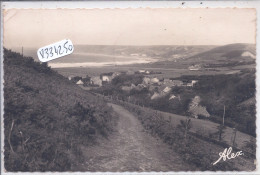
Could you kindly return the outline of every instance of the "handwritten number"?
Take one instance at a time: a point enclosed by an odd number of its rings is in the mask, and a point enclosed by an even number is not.
[[[54,51],[58,57],[58,48],[57,50],[56,46],[54,46]]]
[[[42,57],[43,59],[44,57],[44,50],[42,48],[40,52],[39,52]]]
[[[62,55],[64,53],[62,52],[61,54],[61,46],[60,45],[58,46],[59,50],[59,54]]]
[[[48,46],[44,48],[42,48],[38,53],[40,58],[41,55],[42,59],[48,59],[50,56],[50,58],[54,57],[58,57],[64,54],[66,54],[71,51],[73,50],[73,45],[70,45],[69,41],[65,41],[65,43],[63,44],[57,45],[59,46],[55,45],[51,45],[49,48]]]
[[[67,41],[66,41],[63,46],[66,50],[66,54],[67,53],[68,49],[65,45],[69,42]]]
[[[53,57],[53,51],[52,53],[53,48],[51,47],[49,48],[51,56],[49,57]]]
[[[47,55],[47,59],[49,57],[48,48],[46,48],[45,51]]]
[[[72,45],[69,45],[69,49],[71,52],[73,48]]]

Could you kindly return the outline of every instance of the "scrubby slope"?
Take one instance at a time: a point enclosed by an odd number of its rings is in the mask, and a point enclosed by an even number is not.
[[[5,154],[5,169],[8,171],[69,171],[73,165],[79,163],[82,155],[79,148],[82,144],[86,145],[93,144],[96,137],[105,136],[111,131],[115,121],[110,108],[103,102],[75,85],[65,78],[49,68],[46,64],[35,63],[32,58],[25,58],[20,55],[9,50],[4,50],[4,102]]]

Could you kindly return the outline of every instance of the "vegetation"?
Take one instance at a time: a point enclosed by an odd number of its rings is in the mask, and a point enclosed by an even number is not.
[[[211,117],[207,118],[210,120],[218,123],[222,123],[223,109],[224,105],[226,106],[225,117],[225,125],[236,128],[240,131],[244,132],[253,136],[256,136],[255,122],[256,118],[256,107],[254,102],[248,105],[242,105],[240,104],[249,99],[255,98],[255,70],[242,70],[240,74],[224,75],[213,75],[191,76],[182,76],[176,79],[186,82],[193,80],[198,80],[198,83],[193,88],[189,87],[174,87],[169,94],[155,99],[151,100],[151,96],[153,95],[153,91],[150,91],[148,87],[137,90],[138,89],[132,89],[129,91],[123,91],[120,87],[141,84],[143,76],[141,75],[125,75],[123,74],[113,79],[112,83],[104,86],[95,91],[99,93],[110,96],[142,106],[150,107],[154,109],[181,115],[190,115],[188,112],[189,105],[192,99],[196,96],[200,96],[201,100],[200,105],[205,106]],[[172,100],[168,100],[172,94],[177,98]],[[156,87],[154,91],[156,92]]]
[[[8,171],[70,171],[74,164],[80,163],[83,160],[80,147],[94,144],[97,137],[106,136],[111,131],[116,121],[111,109],[103,102],[80,88],[48,67],[46,63],[34,62],[32,58],[23,56],[17,53],[4,49],[4,126],[5,140],[4,151],[5,169]]]
[[[128,103],[122,103],[127,109],[135,114],[141,122],[144,127],[148,132],[157,137],[161,139],[166,143],[171,146],[174,151],[180,154],[184,161],[189,163],[197,168],[202,171],[234,171],[239,169],[231,161],[223,162],[223,161],[213,166],[212,163],[216,161],[219,158],[218,155],[219,152],[223,151],[226,145],[222,146],[217,146],[209,139],[204,138],[202,139],[193,134],[187,131],[193,126],[191,122],[187,117],[186,121],[182,120],[178,126],[174,127],[169,121],[164,119],[160,114],[153,111],[149,111]]]

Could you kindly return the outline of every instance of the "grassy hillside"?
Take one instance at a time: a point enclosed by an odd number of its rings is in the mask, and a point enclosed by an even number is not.
[[[74,164],[78,164],[82,159],[79,147],[82,145],[93,145],[97,137],[106,136],[112,129],[115,124],[115,120],[111,108],[107,107],[105,103],[70,82],[65,78],[49,68],[46,64],[36,63],[32,58],[24,57],[17,53],[4,49],[4,122],[5,144],[4,149],[5,169],[8,171],[68,171],[72,168]]]

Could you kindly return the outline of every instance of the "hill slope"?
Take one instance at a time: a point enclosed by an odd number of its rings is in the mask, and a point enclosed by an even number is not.
[[[44,64],[34,62],[32,58],[26,58],[17,53],[4,49],[4,116],[5,138],[4,154],[5,156],[5,169],[8,171],[69,171],[73,165],[81,161],[81,153],[79,148],[81,144],[87,145],[92,144],[96,137],[105,136],[110,132],[115,124],[115,122],[111,108],[97,98],[83,90],[65,78],[49,68]]]
[[[196,55],[190,57],[189,59],[191,59],[194,61],[227,61],[225,62],[234,61],[241,61],[245,62],[252,61],[254,58],[255,60],[256,50],[256,45],[250,44],[244,44],[238,43],[236,44],[231,44],[218,47],[212,49],[208,51],[200,53]]]

